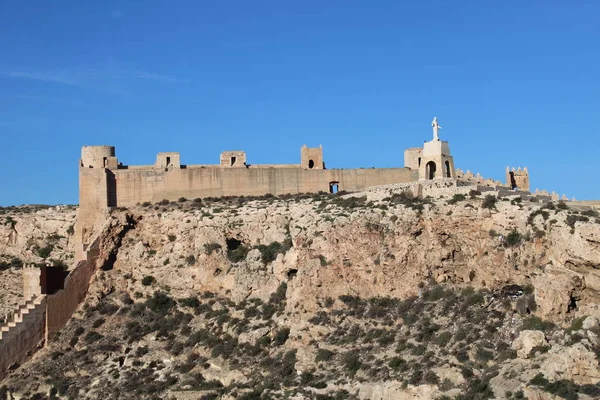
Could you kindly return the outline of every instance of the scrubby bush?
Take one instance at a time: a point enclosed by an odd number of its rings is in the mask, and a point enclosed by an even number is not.
[[[445,347],[450,341],[452,338],[452,333],[448,331],[443,331],[438,334],[434,339],[434,343],[435,343],[441,347]]]
[[[191,266],[195,264],[196,263],[196,259],[194,255],[188,255],[185,259],[186,263]]]
[[[146,277],[145,275],[141,282],[143,286],[149,286],[156,282],[155,278],[153,276],[147,275]]]
[[[228,258],[231,262],[236,263],[245,260],[247,255],[249,251],[249,248],[243,245],[239,245],[238,247],[232,250],[228,250],[227,254]]]
[[[205,243],[204,246],[205,254],[210,255],[215,251],[219,250],[223,247],[218,243],[214,242],[209,242],[211,243]]]
[[[170,296],[165,293],[161,292],[155,292],[152,297],[148,298],[145,302],[146,307],[155,312],[162,315],[166,314],[170,311],[176,306],[176,302]]]
[[[328,361],[334,356],[333,352],[326,349],[318,349],[315,359],[316,364],[317,363],[323,361]]]
[[[44,259],[48,258],[53,250],[54,250],[54,246],[51,244],[49,244],[45,246],[37,249],[36,252],[38,256]]]
[[[487,209],[495,209],[496,207],[497,199],[495,196],[491,195],[486,195],[482,203],[482,208]]]
[[[466,198],[467,197],[463,194],[454,194],[452,198],[447,203],[452,205],[457,203],[460,201],[464,201]]]
[[[521,243],[523,238],[521,234],[515,229],[514,229],[510,231],[506,237],[504,244],[509,247],[514,247],[520,244]]]
[[[266,246],[264,245],[259,245],[255,247],[260,251],[261,255],[261,259],[264,264],[267,264],[275,260],[278,254],[282,253],[283,254],[287,252],[292,246],[292,242],[289,238],[282,243],[277,242],[273,242]]]
[[[534,316],[531,316],[523,320],[522,326],[522,330],[536,330],[545,331],[553,329],[556,326],[552,322],[548,321],[544,321],[538,317]]]
[[[283,328],[279,329],[275,334],[273,338],[273,344],[277,346],[281,346],[282,345],[286,342],[289,337],[290,330],[287,326]]]
[[[350,376],[354,376],[356,372],[360,369],[362,364],[360,361],[358,352],[355,349],[346,353],[342,357],[342,362],[344,366],[348,372]]]

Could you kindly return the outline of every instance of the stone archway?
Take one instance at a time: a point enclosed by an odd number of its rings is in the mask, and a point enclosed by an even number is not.
[[[426,179],[430,180],[435,178],[436,176],[436,168],[437,170],[436,163],[433,161],[429,161],[426,165]]]
[[[339,190],[339,182],[335,181],[333,181],[329,183],[329,192],[332,194],[337,194]]]

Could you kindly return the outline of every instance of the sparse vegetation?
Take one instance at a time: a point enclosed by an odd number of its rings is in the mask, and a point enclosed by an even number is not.
[[[149,286],[155,283],[156,282],[155,277],[147,275],[149,276],[144,276],[144,278],[142,280],[142,285],[147,286]]]
[[[495,196],[491,195],[486,195],[484,198],[483,202],[481,207],[485,209],[491,209],[489,210],[496,209],[497,198]]]

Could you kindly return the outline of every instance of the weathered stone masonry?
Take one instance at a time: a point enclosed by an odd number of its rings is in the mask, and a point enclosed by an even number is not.
[[[95,228],[102,222],[103,212],[111,207],[127,207],[145,202],[172,201],[182,197],[190,199],[203,197],[274,195],[316,192],[359,191],[370,187],[390,184],[414,182],[431,179],[456,178],[454,163],[448,143],[439,139],[434,127],[434,138],[421,148],[411,148],[404,152],[405,163],[403,168],[363,169],[326,169],[322,147],[315,148],[301,147],[300,164],[249,165],[244,151],[227,151],[220,154],[219,164],[207,165],[182,165],[179,152],[158,153],[155,165],[139,166],[124,165],[118,161],[114,146],[83,146],[79,166],[80,196],[76,236],[77,242],[82,244],[76,255],[78,259],[82,257]]]

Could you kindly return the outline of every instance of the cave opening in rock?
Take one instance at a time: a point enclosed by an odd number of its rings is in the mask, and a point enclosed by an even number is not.
[[[574,297],[572,293],[570,296],[570,300],[568,305],[568,309],[567,312],[570,312],[576,309],[577,309],[577,302],[575,297]]]
[[[297,276],[298,270],[296,269],[290,269],[287,273],[287,275],[288,279],[292,279]]]
[[[227,250],[230,251],[236,250],[242,243],[240,240],[233,238],[227,238],[226,241]]]

